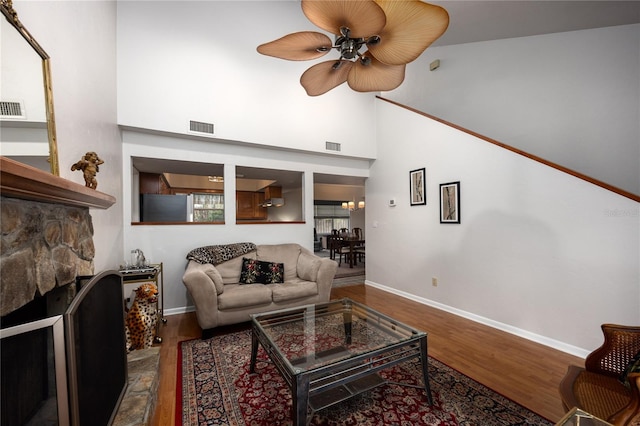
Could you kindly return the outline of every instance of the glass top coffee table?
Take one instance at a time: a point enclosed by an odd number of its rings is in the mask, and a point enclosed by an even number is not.
[[[254,374],[259,344],[261,345],[291,390],[293,403],[292,416],[294,425],[305,425],[315,412],[386,383],[377,373],[381,370],[412,359],[419,359],[422,369],[423,382],[429,405],[433,404],[428,375],[427,335],[357,302],[347,299],[252,315],[252,346],[250,372]]]

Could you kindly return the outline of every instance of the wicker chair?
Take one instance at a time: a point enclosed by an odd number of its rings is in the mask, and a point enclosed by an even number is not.
[[[569,366],[568,370],[560,385],[560,393],[563,405],[566,411],[573,407],[577,407],[616,426],[640,425],[640,372],[633,372],[628,374],[629,387],[625,386],[619,379],[630,362],[640,351],[640,327],[636,327],[607,324],[601,326],[604,336],[604,342],[602,346],[588,355],[585,361],[585,369],[574,365]]]

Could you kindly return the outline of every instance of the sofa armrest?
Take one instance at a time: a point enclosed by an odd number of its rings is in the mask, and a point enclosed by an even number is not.
[[[318,270],[316,282],[318,288],[318,292],[322,300],[329,301],[330,297],[331,290],[334,278],[338,267],[338,263],[328,258],[321,258],[320,266]]]
[[[213,281],[206,272],[207,267],[211,268],[211,265],[201,264],[194,261],[189,261],[182,279],[184,284],[187,288],[195,305],[198,322],[202,329],[207,329],[215,327],[218,321],[217,316],[218,309],[217,302],[217,293],[215,285]]]

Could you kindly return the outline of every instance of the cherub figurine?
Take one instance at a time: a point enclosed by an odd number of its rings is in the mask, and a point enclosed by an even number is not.
[[[71,170],[74,171],[79,170],[83,171],[84,178],[85,182],[85,186],[93,189],[97,189],[97,182],[96,175],[99,170],[99,165],[105,162],[99,158],[96,152],[87,152],[82,158],[81,160],[71,166]]]

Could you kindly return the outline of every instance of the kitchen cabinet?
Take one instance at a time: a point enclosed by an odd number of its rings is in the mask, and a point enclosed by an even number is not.
[[[280,186],[269,186],[265,188],[265,199],[280,198],[282,198],[282,187]]]
[[[236,220],[263,220],[267,219],[267,209],[263,205],[265,198],[265,194],[260,192],[242,191],[236,191]]]
[[[145,173],[141,172],[139,175],[139,180],[140,194],[170,194],[169,186],[165,179],[163,175],[159,174],[149,173]]]

